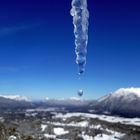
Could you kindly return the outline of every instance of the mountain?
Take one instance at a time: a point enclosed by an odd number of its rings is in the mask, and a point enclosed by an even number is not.
[[[13,100],[18,101],[28,101],[26,102],[30,101],[27,97],[18,95],[0,95],[0,97],[3,97],[4,98]]]
[[[16,110],[34,108],[40,108],[45,109],[52,108],[56,108],[59,110],[65,110],[71,112],[87,112],[104,114],[117,115],[125,117],[140,117],[140,88],[121,88],[116,91],[101,98],[95,101],[96,100],[87,100],[80,98],[76,97],[72,97],[68,99],[50,99],[47,97],[42,101],[30,101],[30,103],[27,97],[17,95],[11,96],[0,96],[0,111],[11,110]]]
[[[93,105],[93,107],[98,113],[102,113],[107,112],[113,115],[119,115],[127,117],[140,117],[140,88],[122,88],[112,93],[107,95],[97,100],[97,103]]]
[[[15,100],[15,98],[13,99],[12,97],[12,99],[0,96],[0,113],[1,111],[12,110],[23,109],[32,107],[33,106],[31,102],[28,102],[24,100]]]
[[[46,109],[52,107],[58,108],[63,110],[64,109],[71,111],[76,111],[87,112],[89,104],[90,104],[94,101],[92,100],[86,100],[76,97],[72,97],[68,99],[49,99],[47,96],[44,101],[31,101],[26,97],[18,95],[10,95],[4,96],[6,95],[0,95],[0,112],[2,111],[9,110],[13,111],[15,110],[19,110],[31,108],[42,108]]]

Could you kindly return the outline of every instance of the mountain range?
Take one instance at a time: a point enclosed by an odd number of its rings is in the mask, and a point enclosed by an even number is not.
[[[140,88],[121,88],[114,92],[106,95],[107,96],[102,97],[97,100],[87,100],[75,97],[73,97],[69,99],[49,99],[47,96],[44,100],[36,102],[35,101],[31,101],[26,97],[17,95],[11,96],[0,96],[0,111],[2,111],[6,109],[8,110],[12,109],[19,109],[38,108],[47,108],[51,107],[64,108],[69,111],[87,112],[102,114],[117,115],[127,117],[140,117]]]

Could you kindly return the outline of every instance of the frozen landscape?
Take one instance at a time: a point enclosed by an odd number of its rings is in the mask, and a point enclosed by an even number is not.
[[[53,0],[1,0],[0,3],[0,140],[140,140],[140,1],[138,0]]]
[[[13,113],[14,112],[6,112],[2,115],[0,119],[1,123],[0,127],[1,127],[0,135],[0,139],[5,140],[129,140],[139,140],[140,134],[140,119],[138,118],[126,118],[111,116],[86,113],[67,113],[63,111],[61,113],[54,110],[52,111],[43,110],[43,109],[39,111],[35,110],[18,111]]]
[[[135,140],[139,140],[140,134],[140,117],[136,109],[130,108],[133,109],[133,117],[126,113],[125,115],[116,110],[116,114],[114,116],[114,111],[110,110],[110,112],[104,108],[104,112],[98,112],[99,108],[98,104],[101,102],[110,102],[110,98],[113,98],[114,101],[113,104],[114,107],[121,106],[118,104],[114,104],[119,98],[124,99],[127,106],[123,112],[127,112],[129,109],[127,102],[128,100],[131,106],[131,101],[135,100],[139,101],[139,89],[129,88],[125,89],[120,89],[111,94],[103,97],[98,100],[86,100],[74,97],[67,99],[52,99],[46,98],[45,100],[36,102],[28,100],[28,97],[16,96],[1,96],[0,101],[3,105],[1,105],[0,110],[1,113],[0,118],[0,139],[5,140]],[[10,106],[6,106],[9,101]],[[98,110],[95,109],[98,105]],[[131,100],[129,99],[131,95]]]

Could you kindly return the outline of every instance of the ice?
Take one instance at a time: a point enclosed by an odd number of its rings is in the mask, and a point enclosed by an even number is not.
[[[76,58],[76,62],[79,66],[79,74],[81,74],[85,71],[86,57],[87,51],[88,35],[88,23],[89,13],[87,7],[87,0],[72,0],[72,8],[70,12],[73,17],[74,32],[75,38],[75,52],[77,57]]]

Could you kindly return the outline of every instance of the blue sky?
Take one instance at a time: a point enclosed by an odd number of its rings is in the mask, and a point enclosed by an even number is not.
[[[110,92],[123,87],[139,87],[140,79],[140,11],[139,7],[140,3],[138,0],[129,1],[131,0],[124,1],[120,0],[88,0],[88,6],[90,14],[89,25],[89,38],[86,71],[79,81],[77,73],[79,69],[75,62],[74,40],[72,18],[69,12],[71,8],[71,0],[11,0],[0,1],[0,79],[0,94],[18,94],[27,96],[34,99],[39,99],[44,97],[59,98],[67,98],[72,96],[76,96],[79,89],[83,89],[84,93],[84,98],[98,98]]]

